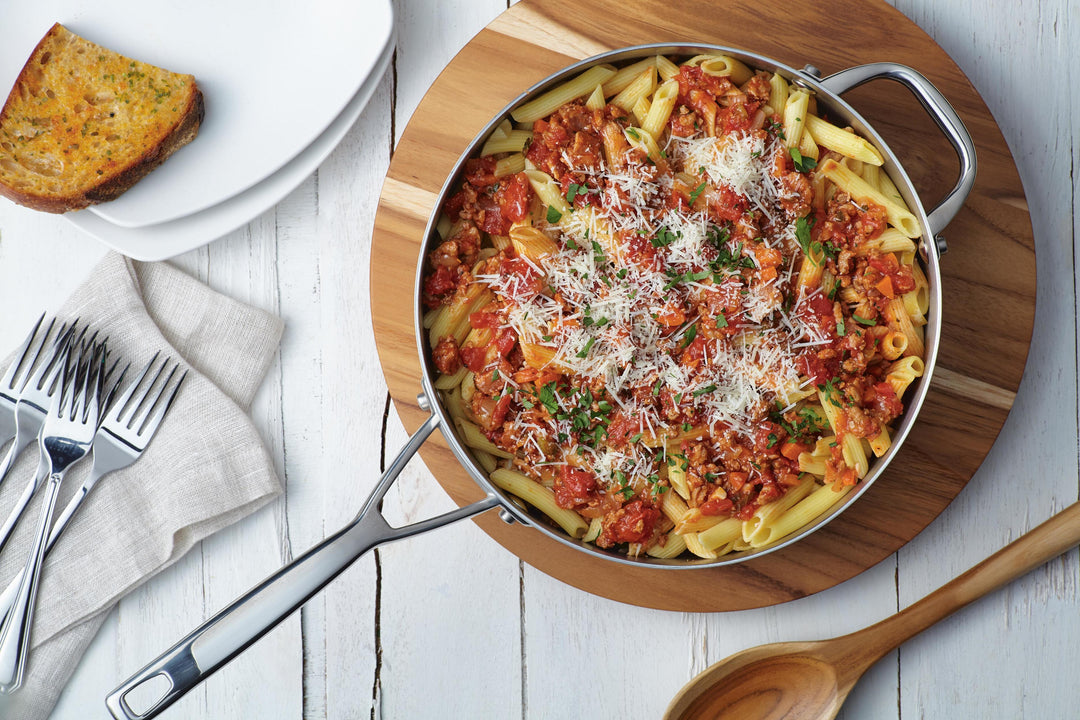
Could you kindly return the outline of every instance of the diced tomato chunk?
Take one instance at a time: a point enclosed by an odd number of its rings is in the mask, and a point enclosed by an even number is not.
[[[423,288],[423,300],[426,307],[435,307],[446,297],[455,291],[457,286],[457,274],[447,266],[438,266],[433,273],[425,277]]]
[[[903,407],[892,386],[887,381],[873,385],[863,393],[863,404],[879,422],[888,423],[902,412]]]
[[[812,445],[791,441],[786,441],[781,447],[781,455],[786,458],[793,461],[798,461],[799,455],[805,452],[812,452]]]
[[[523,172],[514,175],[506,177],[500,179],[499,189],[495,192],[495,199],[501,209],[501,215],[511,222],[520,222],[529,216],[532,189],[527,177]]]
[[[730,499],[724,498],[713,498],[701,504],[699,508],[702,514],[710,516],[723,515],[729,514],[735,505]]]
[[[487,347],[464,346],[460,350],[460,356],[463,364],[470,370],[474,372],[479,372],[485,368],[487,364]]]
[[[561,465],[557,474],[554,489],[556,501],[559,506],[568,509],[585,504],[595,497],[597,485],[596,476],[591,472],[578,469],[568,465]]]
[[[502,323],[499,317],[496,313],[485,310],[481,310],[476,312],[471,313],[469,317],[469,322],[472,327],[478,329],[491,329],[498,328]]]
[[[618,543],[631,543],[642,542],[652,536],[654,526],[660,515],[660,511],[639,499],[631,502],[624,506],[608,517],[613,519],[608,525],[607,521],[599,544],[607,545]]]
[[[517,342],[517,337],[515,331],[510,328],[503,328],[498,331],[495,339],[494,344],[497,351],[501,357],[506,357],[514,347]]]

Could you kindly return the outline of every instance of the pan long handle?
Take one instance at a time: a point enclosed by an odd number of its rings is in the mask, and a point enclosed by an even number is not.
[[[900,82],[912,92],[946,136],[956,151],[960,161],[960,176],[955,186],[935,208],[928,213],[929,230],[937,242],[937,235],[957,214],[973,188],[977,169],[976,153],[973,140],[962,120],[942,93],[924,76],[910,67],[894,63],[872,63],[847,69],[826,77],[820,81],[825,88],[838,95],[874,79],[885,78]]]
[[[107,708],[117,720],[145,720],[157,715],[280,623],[367,551],[381,544],[433,529],[482,512],[498,505],[498,499],[489,495],[479,502],[400,529],[391,527],[378,510],[378,504],[403,468],[440,422],[434,413],[414,434],[386,471],[354,521],[282,568],[204,623],[109,694],[106,699]]]

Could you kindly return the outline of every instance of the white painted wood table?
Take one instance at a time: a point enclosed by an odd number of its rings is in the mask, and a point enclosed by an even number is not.
[[[360,561],[296,615],[168,712],[169,718],[656,718],[679,687],[707,665],[739,649],[766,642],[824,637],[859,629],[909,604],[1077,499],[1076,198],[1080,127],[1080,10],[1074,0],[894,1],[946,49],[982,93],[1012,149],[1027,191],[1036,235],[1039,278],[1037,321],[1027,371],[1012,414],[983,468],[940,518],[899,552],[858,577],[813,597],[765,609],[722,614],[669,613],[626,606],[570,588],[524,565],[468,522],[387,547]],[[334,155],[282,203],[224,239],[175,259],[177,264],[227,294],[281,314],[287,326],[280,353],[251,412],[288,488],[273,505],[203,543],[172,568],[119,603],[77,670],[54,713],[54,718],[106,718],[103,695],[182,635],[264,576],[350,519],[404,433],[389,401],[377,359],[369,315],[368,258],[374,210],[394,142],[431,80],[465,42],[505,7],[503,0],[397,1],[398,46],[395,60],[363,116]],[[1077,552],[1073,551],[913,640],[875,666],[855,689],[842,718],[1071,718],[1080,716],[1080,690],[1076,678],[1080,631]],[[0,204],[0,347],[13,348],[41,307],[57,307],[105,250],[58,217],[39,215],[4,202]],[[452,507],[448,498],[419,463],[413,464],[386,502],[391,521],[404,522]],[[43,267],[56,281],[46,286],[28,282]]]

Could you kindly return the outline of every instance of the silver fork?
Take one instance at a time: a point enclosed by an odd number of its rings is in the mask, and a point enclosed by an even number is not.
[[[0,481],[2,481],[19,455],[37,437],[50,404],[55,375],[51,371],[57,366],[75,326],[62,325],[56,337],[49,343],[57,319],[51,320],[41,333],[45,318],[43,314],[19,350],[16,358],[0,380],[0,446],[8,440],[14,440],[0,464]]]
[[[35,365],[39,355],[44,345],[44,337],[41,340],[31,358],[31,351],[45,317],[43,313],[21,346],[17,349],[15,358],[0,380],[0,446],[16,437],[17,431],[15,409],[17,402],[17,379],[24,364],[29,360],[31,366]],[[52,330],[52,322],[47,330]]]
[[[70,328],[62,331],[53,348],[54,355],[48,363],[41,364],[23,384],[16,407],[19,434],[10,451],[12,462],[22,449],[18,447],[23,434],[34,433],[29,439],[38,438],[49,410],[55,399],[62,389],[58,381],[60,373],[66,366],[69,348],[74,347],[84,350],[95,346],[97,332],[88,340],[84,340],[88,327],[83,328],[78,338],[74,337],[75,323]],[[35,493],[44,481],[48,473],[47,458],[41,454],[35,474],[28,483],[0,529],[0,550],[5,546]]]
[[[186,370],[169,390],[170,386],[180,364],[175,363],[163,382],[158,384],[172,360],[166,359],[138,397],[134,395],[150,374],[160,355],[156,354],[115,404],[105,403],[109,408],[93,440],[93,465],[88,477],[76,492],[54,524],[45,547],[45,554],[49,553],[89,493],[101,478],[108,474],[128,467],[138,459],[149,444],[173,402],[187,374]],[[14,604],[16,594],[23,576],[22,570],[0,595],[0,626],[6,619]]]
[[[88,453],[100,420],[99,405],[106,364],[104,344],[79,344],[74,360],[65,357],[63,382],[42,428],[39,443],[42,459],[47,462],[48,472],[41,517],[12,609],[0,629],[0,692],[9,693],[21,687],[29,644],[35,598],[45,545],[61,483],[68,469]]]

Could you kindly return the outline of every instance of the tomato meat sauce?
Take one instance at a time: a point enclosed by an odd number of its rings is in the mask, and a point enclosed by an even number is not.
[[[912,353],[897,357],[898,309],[923,280],[912,257],[882,250],[882,237],[889,226],[885,209],[836,187],[818,198],[816,164],[837,154],[822,145],[815,160],[798,154],[785,137],[782,108],[772,107],[769,73],[717,75],[702,64],[680,64],[677,73],[661,79],[677,95],[673,109],[655,137],[641,128],[645,117],[613,102],[613,92],[600,107],[579,98],[514,129],[531,131],[521,150],[467,160],[458,186],[443,206],[445,238],[428,254],[421,299],[430,312],[432,360],[442,376],[455,379],[446,401],[460,422],[473,423],[489,444],[475,447],[489,462],[538,482],[550,503],[581,518],[570,531],[604,548],[664,556],[690,517],[698,530],[732,518],[746,522],[791,492],[842,491],[860,479],[843,452],[845,444],[874,442],[902,413],[905,382],[894,368]]]

